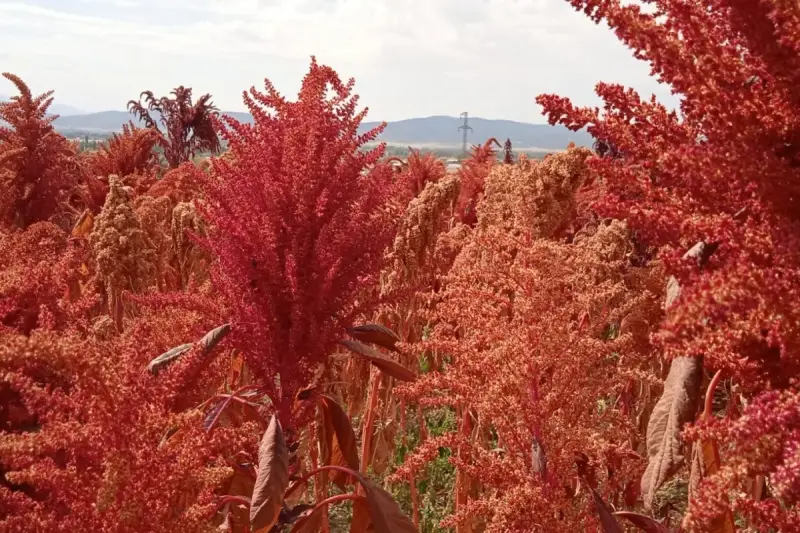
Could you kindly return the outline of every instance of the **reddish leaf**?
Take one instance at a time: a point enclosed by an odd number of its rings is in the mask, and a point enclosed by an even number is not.
[[[370,516],[369,504],[367,502],[366,498],[361,498],[353,501],[353,510],[351,522],[350,533],[363,533],[374,532],[374,530]]]
[[[353,352],[362,356],[384,373],[401,381],[413,381],[417,378],[411,371],[395,361],[389,358],[379,351],[367,345],[357,341],[347,340],[339,340],[341,344]]]
[[[637,513],[625,511],[621,511],[612,514],[626,519],[639,529],[647,533],[670,533],[669,529],[663,524],[648,516]]]
[[[357,326],[347,329],[348,333],[355,339],[362,342],[375,344],[389,350],[397,352],[396,344],[401,340],[393,331],[379,324],[367,324],[365,325]]]
[[[305,511],[301,517],[295,522],[291,530],[291,533],[316,533],[322,530],[322,523],[324,515],[323,511],[324,511],[325,506]]]
[[[397,503],[388,492],[369,482],[372,486],[367,488],[367,500],[372,521],[372,527],[376,533],[419,533],[416,527],[409,517],[404,514]]]
[[[261,441],[259,452],[259,459],[257,475],[250,506],[250,520],[253,533],[263,533],[269,531],[277,521],[283,504],[283,495],[289,484],[289,455],[280,425],[274,414]]]
[[[596,491],[592,487],[588,487],[593,497],[596,510],[599,516],[604,533],[623,533],[622,529],[606,503]]]
[[[684,425],[692,420],[696,411],[699,397],[702,374],[702,359],[693,357],[680,357],[673,359],[664,387],[664,392],[654,408],[648,424],[646,441],[649,462],[641,481],[641,485],[645,510],[650,508],[656,491],[683,463],[681,431]]]
[[[344,466],[354,470],[358,470],[359,462],[356,438],[350,419],[338,403],[328,396],[320,395],[320,399],[325,425],[325,437],[329,452],[329,457],[323,458],[328,460],[328,464]],[[342,489],[347,483],[353,483],[353,479],[341,472],[337,472],[332,479]]]
[[[404,514],[397,503],[388,492],[381,488],[371,481],[359,475],[359,481],[365,489],[370,519],[375,533],[418,533],[418,530],[410,518]]]

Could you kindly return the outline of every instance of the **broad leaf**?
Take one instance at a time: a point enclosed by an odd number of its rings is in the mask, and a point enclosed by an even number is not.
[[[379,324],[367,324],[365,325],[357,326],[347,329],[348,333],[355,339],[361,342],[375,344],[389,350],[397,352],[396,344],[401,340],[393,331]]]
[[[361,498],[353,501],[353,509],[350,529],[350,533],[374,533],[374,529],[372,526],[372,521],[370,515],[370,510],[366,498]]]
[[[328,396],[320,395],[320,402],[322,409],[325,427],[325,436],[329,451],[328,464],[344,466],[357,471],[359,467],[359,460],[356,437],[350,419],[338,403]],[[353,481],[350,477],[340,471],[333,476],[333,481],[341,488]]]
[[[606,503],[598,493],[589,485],[589,490],[592,494],[595,505],[604,533],[623,533],[623,531],[619,524],[614,517],[611,511]]]
[[[289,484],[289,455],[280,425],[274,414],[260,443],[257,476],[251,500],[250,514],[251,530],[255,533],[267,533],[277,521],[283,504],[283,495]]]
[[[648,516],[633,512],[621,511],[612,514],[615,516],[621,517],[626,519],[639,529],[647,533],[670,533],[669,529],[663,524]]]
[[[291,530],[291,533],[317,533],[322,530],[323,512],[324,506],[319,508],[305,511],[302,516],[300,516],[294,524]]]
[[[403,513],[399,506],[389,493],[371,481],[359,475],[359,481],[365,489],[370,519],[375,533],[419,533],[411,519]]]
[[[161,370],[179,358],[193,347],[192,342],[174,347],[152,360],[148,365],[147,370],[153,374],[157,374]]]
[[[355,353],[360,355],[366,359],[384,373],[401,381],[414,381],[416,377],[413,372],[403,366],[372,347],[357,341],[347,340],[338,341],[344,346]]]
[[[683,463],[681,432],[685,424],[693,420],[697,407],[702,376],[702,359],[693,357],[681,357],[673,359],[664,387],[664,392],[654,408],[648,423],[646,442],[649,462],[641,481],[641,488],[645,509],[650,508],[657,490]]]

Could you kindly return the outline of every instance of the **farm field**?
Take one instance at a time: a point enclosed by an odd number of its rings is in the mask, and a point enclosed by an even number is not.
[[[400,532],[513,533],[800,533],[800,80],[800,9],[794,2],[660,3],[657,15],[613,2],[574,0],[573,6],[606,23],[682,98],[679,113],[613,83],[595,86],[605,106],[585,109],[559,94],[534,95],[550,124],[593,135],[594,147],[570,145],[548,154],[496,138],[481,139],[458,164],[436,144],[403,152],[378,140],[382,124],[364,132],[357,82],[312,58],[297,94],[283,97],[268,81],[243,95],[252,123],[223,116],[201,88],[177,87],[164,97],[147,92],[127,104],[136,121],[100,143],[69,139],[54,129],[53,92],[37,95],[14,73],[2,74],[17,92],[0,105],[0,342],[0,532],[229,533]]]

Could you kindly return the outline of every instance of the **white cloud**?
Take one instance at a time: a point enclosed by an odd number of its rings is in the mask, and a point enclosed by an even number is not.
[[[648,65],[636,61],[607,28],[594,24],[562,0],[422,0],[400,3],[393,0],[84,0],[68,3],[57,0],[0,0],[0,49],[5,53],[0,69],[17,73],[37,92],[55,88],[57,101],[90,110],[121,109],[144,88],[163,94],[180,84],[194,87],[197,93],[211,92],[220,108],[242,110],[241,91],[255,85],[260,89],[266,76],[286,95],[296,91],[312,54],[336,69],[343,78],[356,77],[356,89],[374,119],[394,119],[435,114],[455,115],[467,109],[474,116],[542,122],[533,98],[542,91],[572,96],[577,103],[597,105],[592,88],[597,81],[621,82],[648,94],[668,95],[668,91],[648,78]],[[0,93],[11,90],[0,84]]]

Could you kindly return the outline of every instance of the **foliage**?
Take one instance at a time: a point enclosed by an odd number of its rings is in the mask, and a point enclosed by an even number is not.
[[[9,125],[0,127],[0,216],[0,223],[6,227],[25,228],[36,222],[52,221],[63,212],[67,194],[77,181],[74,147],[62,136],[54,131],[52,123],[58,116],[47,116],[48,109],[52,102],[52,91],[35,97],[21,78],[9,73],[2,75],[15,85],[20,94],[9,101],[0,103],[0,119]]]
[[[105,183],[111,175],[122,177],[138,193],[142,193],[154,182],[158,168],[158,159],[153,149],[158,141],[158,137],[152,129],[135,127],[132,122],[123,126],[122,132],[113,134],[97,151],[84,153],[84,159],[82,166],[88,175],[86,179],[98,179]]]
[[[539,96],[550,121],[591,130],[597,141],[594,151],[573,146],[538,161],[513,154],[507,140],[502,164],[491,140],[474,148],[458,172],[450,174],[438,158],[411,149],[404,162],[375,142],[381,128],[358,134],[363,117],[353,86],[313,59],[294,102],[280,95],[270,83],[243,94],[255,123],[218,118],[207,94],[193,104],[190,88],[129,104],[147,128],[128,127],[98,152],[80,154],[51,127],[51,92],[37,97],[14,75],[20,95],[0,108],[0,244],[0,530],[23,533],[50,530],[137,532],[363,532],[622,531],[792,531],[800,529],[798,459],[798,292],[800,273],[797,145],[796,8],[787,4],[658,3],[654,12],[612,0],[571,0],[595,20],[603,20],[683,98],[680,116],[617,85],[599,84],[603,109],[578,109],[562,96]]]
[[[155,136],[157,146],[162,149],[169,168],[176,168],[182,163],[192,160],[197,153],[202,151],[217,154],[221,148],[214,120],[217,112],[216,108],[211,102],[211,95],[207,94],[201,96],[196,102],[192,102],[192,89],[180,86],[170,92],[170,96],[156,98],[151,91],[145,91],[140,95],[140,101],[131,100],[128,104],[129,110],[137,116]],[[159,124],[165,129],[160,129]],[[141,100],[144,96],[144,104]]]
[[[575,129],[586,126],[598,140],[615,149],[616,157],[595,157],[589,165],[604,178],[607,194],[597,205],[603,216],[624,216],[643,244],[658,252],[670,275],[674,275],[682,293],[660,337],[667,358],[702,353],[706,368],[722,370],[738,392],[728,401],[738,404],[761,403],[761,395],[796,394],[800,373],[797,294],[800,278],[800,211],[795,203],[800,189],[797,160],[798,108],[796,8],[787,4],[748,2],[699,2],[688,4],[662,4],[652,14],[616,1],[575,0],[572,4],[597,21],[606,20],[621,39],[652,66],[652,73],[682,96],[680,116],[617,85],[599,84],[596,90],[605,102],[603,110],[576,108],[566,99],[550,95],[538,97],[553,124],[558,122]],[[709,509],[706,498],[692,500],[687,525],[694,531],[703,530],[721,509],[732,509],[752,519],[752,528],[789,531],[798,520],[796,511],[774,513],[779,508],[795,506],[796,497],[776,491],[751,490],[748,486],[782,474],[796,449],[796,434],[782,445],[783,451],[770,456],[749,454],[744,441],[727,442],[723,463],[737,464],[748,473],[744,478],[727,476],[725,467],[705,482],[717,487],[718,500]],[[776,413],[766,408],[749,414],[750,427],[760,427]],[[789,409],[788,404],[775,402],[774,409]]]
[[[392,221],[381,212],[392,192],[389,167],[379,165],[363,173],[382,156],[381,147],[365,153],[357,149],[380,134],[380,127],[360,136],[356,131],[367,110],[356,113],[357,97],[351,95],[353,80],[343,83],[333,70],[313,61],[295,102],[286,101],[267,80],[265,94],[253,89],[243,97],[256,122],[248,126],[225,116],[223,134],[236,161],[214,160],[210,174],[198,173],[206,196],[200,211],[213,226],[203,244],[217,257],[212,279],[232,309],[233,341],[272,401],[284,426],[291,427],[291,406],[297,391],[305,386],[333,348],[344,327],[369,308],[370,302],[357,300],[358,289],[376,275],[393,232]]]

